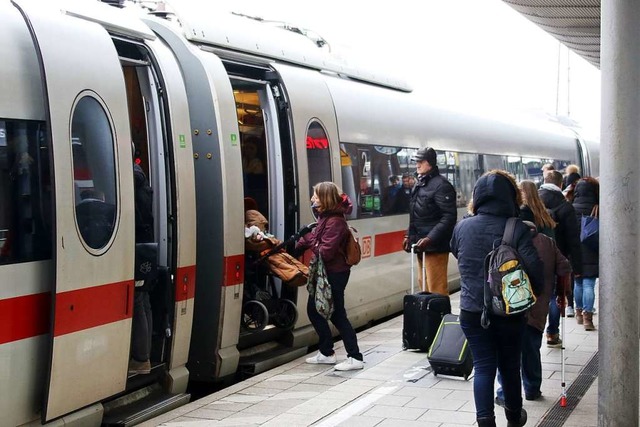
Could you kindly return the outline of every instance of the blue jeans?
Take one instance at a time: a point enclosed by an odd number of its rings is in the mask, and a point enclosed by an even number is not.
[[[556,302],[556,295],[554,294],[551,299],[549,305],[548,324],[546,332],[550,335],[559,333],[560,315],[561,315],[560,310]]]
[[[522,339],[525,325],[525,316],[516,316],[504,317],[492,316],[489,328],[485,330],[480,324],[480,313],[473,313],[462,310],[460,318],[461,327],[467,339],[473,356],[474,373],[474,396],[477,418],[494,417],[494,384],[497,370],[501,373],[504,392],[505,406],[511,411],[519,413],[522,407],[520,367]]]
[[[350,275],[350,271],[345,272],[327,273],[327,278],[331,288],[334,305],[334,311],[331,317],[331,321],[337,328],[343,341],[347,356],[362,361],[363,357],[359,350],[356,334],[352,326],[347,317],[345,308],[344,293]],[[307,314],[315,330],[319,337],[319,350],[323,355],[328,356],[333,355],[333,340],[331,330],[328,321],[315,310],[315,301],[309,296],[307,307]]]
[[[540,392],[542,380],[542,372],[540,350],[542,342],[542,331],[539,330],[529,325],[526,325],[523,338],[522,345],[521,369],[522,379],[526,396],[534,396]],[[496,395],[504,400],[504,393],[501,386],[497,390]],[[500,374],[498,374],[498,382],[502,385],[502,379]]]
[[[575,277],[575,285],[574,292],[576,308],[583,309],[584,312],[593,313],[595,297],[594,291],[596,279],[595,277]]]

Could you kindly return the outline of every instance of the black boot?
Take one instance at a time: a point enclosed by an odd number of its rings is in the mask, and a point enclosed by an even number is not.
[[[484,417],[480,418],[477,418],[477,423],[478,427],[496,427],[495,417]]]
[[[527,411],[523,408],[519,411],[512,411],[506,408],[505,409],[505,413],[507,420],[507,427],[521,427],[525,425],[527,421]]]

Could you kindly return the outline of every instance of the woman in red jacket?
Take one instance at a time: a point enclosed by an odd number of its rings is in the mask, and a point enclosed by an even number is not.
[[[352,204],[347,195],[342,193],[333,182],[322,182],[314,186],[314,193],[311,199],[312,207],[318,219],[318,224],[312,232],[304,236],[296,245],[296,250],[311,249],[316,257],[320,257],[323,261],[331,288],[334,306],[334,311],[330,318],[342,337],[347,354],[347,360],[336,365],[334,369],[342,371],[362,369],[364,366],[363,357],[359,350],[355,331],[349,321],[345,309],[344,292],[349,279],[351,266],[346,263],[344,252],[345,242],[350,232],[345,217],[352,211]],[[336,358],[333,348],[332,334],[327,320],[316,311],[314,299],[309,298],[307,306],[307,314],[319,338],[319,352],[314,356],[306,359],[306,363],[317,364],[336,364]]]

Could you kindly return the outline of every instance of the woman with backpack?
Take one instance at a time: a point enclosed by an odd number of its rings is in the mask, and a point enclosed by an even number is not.
[[[364,368],[363,357],[359,350],[356,334],[346,315],[344,295],[350,274],[351,265],[347,263],[345,256],[345,248],[347,239],[352,237],[345,218],[352,211],[352,203],[346,194],[342,193],[333,182],[322,182],[313,186],[312,207],[319,222],[312,232],[302,237],[295,246],[298,253],[310,248],[315,256],[321,258],[326,270],[326,274],[331,290],[334,311],[330,318],[342,337],[347,354],[347,360],[336,365],[335,369],[340,371],[355,370]],[[312,364],[336,364],[336,356],[333,349],[333,342],[331,330],[327,319],[316,310],[315,299],[310,295],[307,306],[307,314],[319,338],[319,351],[315,356],[307,358],[306,362]]]
[[[514,178],[505,171],[493,170],[486,173],[476,182],[473,192],[473,199],[470,205],[471,215],[458,223],[454,229],[451,245],[452,254],[457,258],[461,278],[460,323],[471,349],[475,371],[473,388],[478,427],[492,427],[496,426],[494,410],[494,384],[497,370],[501,373],[505,405],[505,413],[509,427],[523,426],[528,418],[522,404],[520,366],[522,338],[526,322],[524,313],[502,316],[489,314],[490,323],[486,329],[482,326],[482,314],[485,309],[485,258],[502,240],[508,219],[519,215],[522,198]],[[516,249],[524,265],[536,295],[543,289],[543,265],[532,242],[531,234],[528,227],[518,218],[515,224],[512,246]]]
[[[575,274],[574,289],[574,293],[576,313],[576,319],[578,324],[583,324],[586,331],[596,330],[593,319],[595,296],[595,282],[599,275],[599,253],[596,245],[588,245],[581,241],[582,265],[582,274]],[[599,183],[594,177],[586,177],[579,180],[575,185],[573,204],[579,225],[584,217],[593,216],[598,216],[597,209],[599,202]]]

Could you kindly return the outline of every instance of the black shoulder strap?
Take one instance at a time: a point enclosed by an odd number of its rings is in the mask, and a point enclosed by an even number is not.
[[[503,239],[504,243],[508,245],[513,247],[513,242],[515,235],[515,226],[517,219],[516,217],[512,217],[508,218],[506,223],[505,228],[503,235]]]

